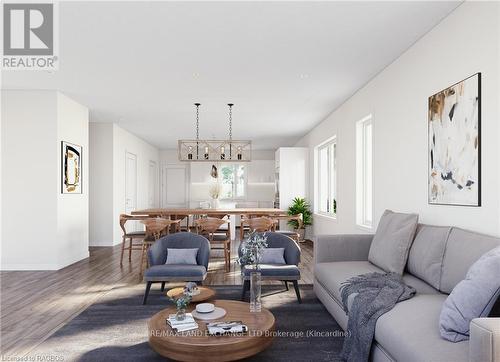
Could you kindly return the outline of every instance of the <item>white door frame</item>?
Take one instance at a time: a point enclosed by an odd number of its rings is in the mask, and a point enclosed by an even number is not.
[[[125,151],[125,201],[124,199],[125,205],[125,210],[127,210],[127,200],[128,192],[127,185],[128,165],[127,159],[129,158],[129,155],[134,156],[132,157],[135,161],[135,194],[134,192],[135,197],[134,204],[136,208],[137,206],[137,155],[131,152],[127,151]]]
[[[162,208],[167,207],[166,193],[167,183],[167,169],[181,169],[184,171],[186,184],[185,187],[185,207],[189,207],[189,192],[190,186],[189,169],[186,164],[178,164],[168,163],[164,164],[161,170],[161,189],[160,187],[161,198],[160,203]]]
[[[154,169],[154,175],[153,196],[153,203],[156,208],[159,204],[159,173],[158,162],[154,160],[149,160],[148,167],[148,204],[149,202],[149,194],[152,190],[149,190],[149,185],[151,180],[149,180],[150,175],[149,172],[152,165]],[[150,206],[149,204],[148,207]]]

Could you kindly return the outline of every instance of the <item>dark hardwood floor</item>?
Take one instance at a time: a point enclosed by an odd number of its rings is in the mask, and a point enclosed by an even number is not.
[[[139,273],[140,251],[133,252],[131,263],[124,257],[124,265],[120,268],[120,256],[121,244],[113,247],[90,247],[90,257],[57,271],[22,271],[0,272],[1,303],[0,308],[1,319],[0,324],[0,356],[25,356],[35,347],[110,290],[134,284],[142,283]],[[239,241],[232,243],[232,259],[230,272],[224,272],[224,261],[222,253],[212,252],[207,279],[205,285],[241,285],[240,269],[235,260]],[[313,249],[312,242],[301,243],[302,255],[300,267],[302,275],[301,284],[312,284],[312,269]]]

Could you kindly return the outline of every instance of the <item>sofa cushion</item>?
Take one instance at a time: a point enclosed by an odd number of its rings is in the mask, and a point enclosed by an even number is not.
[[[410,273],[425,281],[437,289],[440,289],[441,270],[447,239],[452,227],[424,225],[420,224],[417,229],[417,231],[409,253],[407,268]]]
[[[434,361],[451,362],[468,361],[469,345],[467,341],[452,343],[441,338],[439,332],[439,316],[442,305],[447,296],[440,293],[438,294],[419,294],[408,300],[396,304],[393,309],[380,317],[377,322],[375,332],[375,338],[377,342],[394,360],[407,362]]]
[[[466,274],[472,264],[488,251],[500,245],[500,238],[485,235],[453,227],[448,238],[443,261],[440,285],[440,291],[450,294],[453,289],[461,280],[465,279]]]
[[[340,288],[341,284],[350,278],[362,274],[376,272],[383,273],[384,271],[367,261],[348,261],[346,262],[335,262],[319,263],[315,265],[314,273],[315,277],[322,285],[326,289],[331,293],[331,295],[337,299],[337,301],[341,301]]]
[[[416,290],[417,293],[422,294],[435,294],[439,293],[439,291],[431,286],[431,285],[420,279],[408,273],[404,273],[406,274],[403,274],[403,281],[408,285],[412,287]]]
[[[316,280],[336,298],[339,302],[341,301],[340,288],[341,284],[350,278],[359,275],[374,272],[384,273],[384,271],[367,261],[348,261],[346,262],[335,262],[319,263],[315,265],[314,274]],[[409,274],[403,274],[403,280],[406,284],[411,286],[416,289],[417,293],[432,294],[439,293],[438,291],[428,284],[421,280]]]
[[[453,342],[469,339],[469,327],[472,319],[488,316],[500,293],[500,246],[485,254],[470,267],[465,279],[458,283],[446,300],[443,305],[440,317],[440,331],[442,337]]]
[[[393,272],[402,275],[407,261],[411,244],[414,238],[418,222],[418,214],[410,214],[396,213],[387,209],[381,218],[369,250],[368,260],[387,272]]]

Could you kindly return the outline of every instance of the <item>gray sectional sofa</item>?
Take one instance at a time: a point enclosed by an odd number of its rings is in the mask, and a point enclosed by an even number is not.
[[[439,332],[439,317],[443,303],[456,284],[464,278],[470,266],[484,253],[500,245],[500,238],[491,237],[454,227],[419,225],[409,253],[408,260],[403,278],[406,283],[414,287],[417,293],[413,298],[399,303],[390,311],[379,318],[376,325],[375,340],[372,346],[371,361],[448,361],[452,362],[465,361],[500,361],[500,318],[480,318],[472,320],[470,330],[470,340],[454,343],[441,338]],[[373,235],[362,234],[358,235],[324,235],[317,238],[314,249],[314,289],[317,296],[344,330],[347,326],[347,316],[343,309],[339,290],[341,283],[354,276],[365,273],[383,271],[368,261],[368,255]]]

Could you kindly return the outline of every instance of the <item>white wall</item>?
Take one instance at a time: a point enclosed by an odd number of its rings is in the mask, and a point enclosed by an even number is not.
[[[2,253],[1,270],[56,270],[88,256],[88,224],[86,204],[88,200],[87,186],[88,182],[87,161],[88,138],[85,130],[88,120],[88,113],[87,109],[55,91],[2,91],[2,121],[1,125],[2,145],[1,153],[2,163],[2,226],[1,245]],[[83,170],[82,181],[84,189],[84,194],[61,195],[61,143],[62,139],[83,146]]]
[[[57,193],[57,246],[58,262],[60,266],[68,265],[85,258],[89,256],[89,222],[88,218],[89,202],[89,120],[89,113],[88,109],[59,92],[57,98],[58,105],[57,110],[57,121],[58,143],[56,153],[60,154],[61,141],[65,141],[82,146],[82,194],[62,194],[60,190],[60,181]],[[58,181],[61,180],[62,160],[59,156],[58,173]]]
[[[247,179],[247,194],[245,198],[236,202],[241,203],[251,203],[252,205],[264,207],[271,207],[274,200],[274,164],[275,150],[252,150],[252,162],[244,162],[248,168]],[[160,153],[160,161],[162,168],[174,165],[187,165],[188,169],[189,197],[188,204],[192,207],[199,207],[200,201],[210,201],[209,188],[211,180],[210,171],[212,163],[206,162],[194,162],[190,163],[178,161],[178,157],[177,150],[162,150]]]
[[[90,246],[111,246],[122,242],[122,232],[119,225],[119,215],[125,212],[125,160],[126,152],[130,152],[137,156],[137,209],[149,208],[149,167],[150,161],[154,161],[159,166],[159,150],[131,133],[112,123],[96,123],[90,122],[91,161],[90,200]],[[159,177],[157,172],[155,179],[155,188],[159,190]],[[157,195],[154,206],[159,206],[159,200]]]
[[[90,237],[89,242],[91,246],[98,246],[111,245],[113,238],[113,166],[113,123],[97,123],[91,122],[89,125],[89,136],[90,148],[89,152],[90,162],[89,189],[89,219],[90,217],[89,227]]]
[[[500,181],[499,177],[500,153],[498,144],[500,139],[499,46],[499,2],[465,2],[399,58],[354,95],[297,143],[298,146],[309,146],[312,161],[314,147],[333,135],[337,136],[338,185],[337,190],[338,213],[337,220],[314,216],[314,234],[361,232],[355,223],[355,123],[370,113],[374,116],[374,205],[375,226],[385,208],[406,212],[419,212],[421,222],[446,225],[453,225],[495,235],[500,235]],[[482,72],[482,207],[437,206],[427,204],[427,100],[429,96],[477,72]],[[312,171],[310,195],[313,195],[314,180]]]
[[[149,161],[155,161],[158,168],[159,162],[159,150],[136,136],[116,125],[113,125],[113,223],[114,227],[113,232],[113,238],[114,244],[121,242],[122,232],[119,226],[119,215],[125,211],[125,160],[126,152],[134,153],[137,157],[137,209],[141,209],[148,208],[149,184]],[[159,206],[159,200],[157,199],[154,206]],[[159,175],[155,187],[158,189]]]

